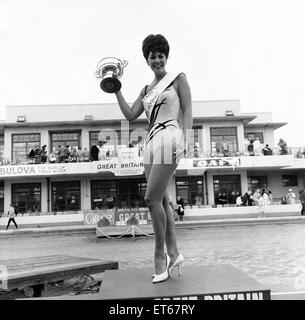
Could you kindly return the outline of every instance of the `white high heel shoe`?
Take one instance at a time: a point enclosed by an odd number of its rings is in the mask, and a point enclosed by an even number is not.
[[[166,268],[165,272],[164,272],[161,274],[153,274],[153,276],[152,283],[156,283],[161,282],[165,280],[169,277],[168,266],[169,268],[170,259],[168,255],[166,253]]]
[[[182,254],[179,254],[172,266],[170,267],[169,268],[168,273],[169,271],[169,275],[173,272],[175,268],[177,268],[179,277],[180,277],[182,273],[181,270],[182,267],[181,267],[184,261],[184,258]]]

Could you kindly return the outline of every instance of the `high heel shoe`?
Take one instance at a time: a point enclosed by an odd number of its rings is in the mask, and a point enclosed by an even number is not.
[[[168,255],[166,253],[166,268],[165,272],[164,272],[161,274],[153,274],[152,277],[153,275],[152,283],[156,283],[161,282],[165,280],[169,277],[168,266],[169,268],[170,259]]]
[[[181,276],[182,272],[181,271],[181,267],[184,261],[184,258],[182,254],[179,254],[172,266],[170,267],[169,268],[168,273],[169,271],[169,275],[173,272],[176,267],[178,271],[178,275]]]

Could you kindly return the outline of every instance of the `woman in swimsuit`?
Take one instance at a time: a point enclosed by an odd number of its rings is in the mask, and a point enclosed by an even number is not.
[[[120,109],[127,120],[131,121],[136,119],[145,111],[148,118],[149,126],[144,148],[144,166],[147,183],[147,188],[145,200],[150,211],[155,237],[155,244],[154,261],[155,271],[152,282],[156,283],[166,280],[176,267],[180,276],[180,267],[185,259],[177,248],[175,229],[175,223],[169,203],[168,185],[178,165],[179,159],[184,152],[184,139],[187,131],[192,129],[192,105],[190,88],[185,75],[181,73],[169,75],[165,69],[169,52],[169,44],[163,35],[148,35],[144,40],[142,46],[143,54],[148,65],[154,73],[153,82],[142,89],[137,99],[131,107],[126,103],[121,91],[115,93]],[[151,96],[154,88],[162,80],[166,87],[153,102],[149,101],[149,96]],[[164,247],[166,242],[167,254],[165,254]],[[167,86],[166,81],[171,81]]]

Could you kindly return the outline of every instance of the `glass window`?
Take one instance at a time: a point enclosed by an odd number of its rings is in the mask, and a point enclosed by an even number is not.
[[[52,182],[52,211],[56,212],[59,211],[76,211],[80,210],[81,206],[80,200],[81,198],[80,185],[80,181],[69,181],[65,182]]]
[[[40,135],[39,133],[37,134],[12,134],[12,161],[13,163],[17,163],[26,162],[27,160],[27,154],[29,154],[30,149],[35,147],[36,145],[40,148]]]
[[[116,207],[116,189],[115,180],[92,180],[91,183],[91,209],[109,209],[115,207]]]
[[[195,144],[199,145],[199,148],[201,148],[201,145],[200,138],[202,135],[202,127],[200,126],[193,126],[191,133],[191,135],[188,139],[186,143],[187,143],[187,150],[191,152],[195,151],[194,150]]]
[[[12,202],[17,205],[18,212],[23,213],[41,212],[41,183],[23,183],[21,184],[12,184]]]
[[[81,147],[80,142],[81,131],[72,131],[70,132],[52,132],[50,133],[51,141],[51,150],[57,149],[59,145],[64,146],[68,145],[71,147]]]
[[[4,181],[2,181],[4,180],[0,181],[0,218],[3,215],[4,211]]]
[[[0,136],[0,162],[1,162],[5,159],[3,158],[4,156],[4,136]]]
[[[248,179],[248,189],[251,190],[261,189],[266,188],[268,187],[267,180],[267,176],[249,176]]]
[[[282,184],[284,187],[293,186],[298,186],[298,182],[297,175],[283,175],[282,178]]]
[[[227,144],[228,150],[228,154],[226,155],[232,155],[232,153],[238,152],[237,133],[237,128],[235,127],[222,127],[220,128],[210,128],[211,144],[211,149],[212,153],[217,154],[224,154],[225,149],[224,144],[225,141]]]
[[[265,143],[264,142],[264,136],[263,132],[250,132],[252,133],[245,132],[244,135],[246,141],[250,141],[252,140],[254,141],[256,137],[258,137],[261,144]]]
[[[139,179],[132,179],[110,180],[91,180],[91,209],[109,209],[115,207],[121,208],[128,207],[126,208],[146,207],[146,204],[144,199],[146,190],[146,181],[143,177]]]
[[[229,195],[234,191],[235,193],[238,192],[241,194],[241,190],[240,175],[215,175],[214,177],[213,175],[213,180],[214,194],[215,204],[225,203],[229,203]],[[222,199],[223,202],[219,202],[219,199]]]
[[[203,204],[203,177],[201,176],[189,176],[185,177],[176,177],[176,196],[180,196],[183,200],[186,205],[198,205]]]

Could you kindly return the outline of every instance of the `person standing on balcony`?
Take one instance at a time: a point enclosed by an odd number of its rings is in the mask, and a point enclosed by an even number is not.
[[[288,155],[289,153],[288,154],[288,149],[286,141],[285,141],[281,138],[280,137],[278,144],[278,145],[280,148],[280,155]]]
[[[164,36],[159,34],[155,35],[151,34],[145,38],[142,44],[142,51],[147,64],[153,72],[154,77],[152,82],[144,87],[132,107],[127,104],[120,89],[115,94],[121,110],[126,119],[131,121],[136,119],[145,111],[149,124],[148,131],[145,140],[143,161],[147,183],[145,198],[146,203],[150,210],[155,237],[155,245],[154,260],[155,272],[152,282],[156,283],[166,280],[171,272],[177,267],[178,271],[184,260],[183,256],[179,251],[177,245],[174,219],[169,206],[169,197],[168,186],[181,158],[185,153],[184,138],[188,136],[187,131],[192,129],[193,124],[191,91],[185,74],[181,72],[166,72],[166,66],[170,47]],[[166,242],[167,254],[165,254],[164,246]]]
[[[223,140],[222,147],[223,155],[224,157],[228,157],[229,155],[229,147],[228,142],[227,144],[225,137]]]
[[[258,137],[256,137],[253,143],[254,153],[255,156],[259,156],[262,155],[262,147]]]

